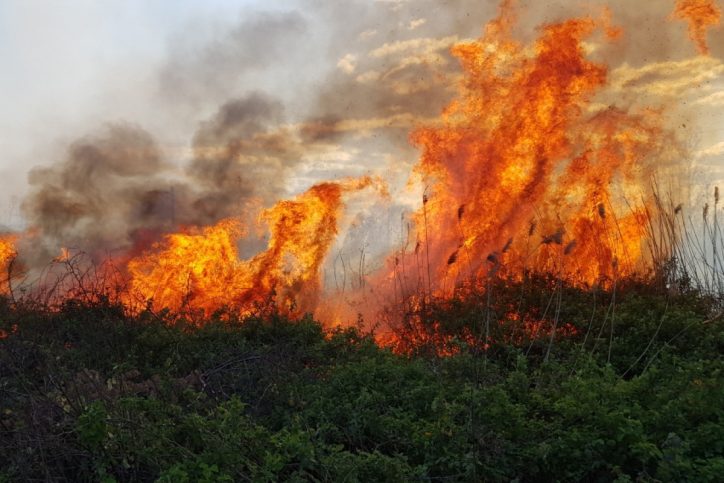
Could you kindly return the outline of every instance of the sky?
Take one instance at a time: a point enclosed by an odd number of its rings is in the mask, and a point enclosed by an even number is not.
[[[160,92],[157,76],[179,44],[188,43],[188,49],[203,48],[204,43],[212,41],[216,31],[226,31],[256,11],[281,11],[294,9],[294,2],[261,2],[257,0],[154,1],[136,0],[110,1],[84,0],[9,0],[0,2],[0,89],[3,99],[0,115],[0,175],[4,181],[0,197],[0,223],[17,222],[19,200],[27,190],[26,173],[34,166],[51,164],[63,156],[64,147],[99,124],[124,120],[139,123],[174,143],[187,144],[189,133],[205,112],[202,108],[185,122],[173,118],[176,112],[165,112],[159,115],[158,110],[169,111]]]
[[[435,116],[451,96],[450,75],[458,68],[446,51],[453,42],[475,36],[497,10],[494,0],[356,0],[332,2],[308,0],[263,2],[259,0],[154,1],[142,0],[5,0],[0,3],[0,93],[4,96],[0,113],[0,224],[15,226],[24,224],[20,206],[29,189],[28,174],[36,166],[51,166],[66,158],[68,146],[101,130],[108,123],[128,122],[150,132],[170,162],[180,165],[188,161],[201,125],[213,121],[226,103],[254,92],[271,93],[284,107],[281,125],[335,119],[335,129],[354,134],[341,139],[319,139],[304,147],[287,183],[288,191],[297,192],[320,178],[380,171],[406,179],[417,153],[406,142],[407,133],[417,120]],[[708,61],[692,61],[697,55],[682,26],[666,21],[667,12],[673,9],[673,1],[658,0],[635,6],[624,0],[611,1],[615,21],[621,22],[631,38],[630,46],[614,55],[611,74],[613,84],[620,79],[618,95],[635,94],[634,102],[668,103],[677,111],[701,185],[724,181],[724,28],[710,32],[711,57]],[[592,12],[601,3],[560,0],[549,2],[522,1],[526,14],[518,30],[523,39],[534,37],[535,25],[567,12]]]

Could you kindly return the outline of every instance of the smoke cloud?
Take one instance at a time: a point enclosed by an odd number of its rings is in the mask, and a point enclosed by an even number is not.
[[[497,12],[499,0],[375,1],[326,2],[310,0],[297,2],[297,8],[279,12],[243,12],[238,21],[217,23],[200,19],[170,39],[165,57],[151,70],[148,81],[135,85],[135,102],[149,105],[130,121],[87,126],[88,134],[72,142],[56,163],[29,172],[29,194],[21,205],[26,223],[40,234],[36,259],[56,255],[61,246],[103,252],[142,246],[183,225],[207,225],[231,216],[252,220],[260,208],[306,188],[316,181],[365,174],[383,174],[401,204],[391,207],[395,220],[413,194],[405,190],[418,154],[407,139],[412,128],[432,122],[455,94],[461,70],[449,51],[451,44],[478,36],[484,23]],[[686,41],[686,24],[666,21],[674,6],[662,1],[638,5],[622,0],[611,1],[612,23],[623,28],[625,41],[590,44],[591,57],[611,64],[612,88],[599,99],[625,110],[637,101],[622,95],[635,81],[637,89],[658,97],[649,86],[664,91],[669,87],[693,96],[691,104],[703,109],[691,91],[697,86],[667,69],[665,62],[683,62],[694,55],[697,47]],[[572,15],[603,16],[603,6],[585,7],[567,0],[544,2],[520,1],[514,36],[525,43],[538,35],[537,25]],[[696,82],[706,84],[699,97],[717,99],[724,43],[724,29],[710,31],[711,59],[696,63],[702,71]],[[385,240],[363,234],[343,237],[346,251],[355,251],[354,243],[399,243],[404,228],[383,228],[363,219],[357,225],[372,233],[388,233]],[[110,97],[103,101],[111,107],[122,102]],[[372,246],[369,253],[386,251]]]
[[[163,176],[170,168],[150,134],[137,126],[129,124],[113,124],[101,129],[96,134],[79,139],[70,146],[63,161],[48,168],[36,168],[30,172],[29,183],[32,191],[21,206],[30,226],[39,231],[42,244],[37,247],[41,252],[36,255],[53,258],[60,246],[102,250],[127,244],[133,232],[140,229],[160,226],[164,223],[170,209],[168,193],[170,186]]]

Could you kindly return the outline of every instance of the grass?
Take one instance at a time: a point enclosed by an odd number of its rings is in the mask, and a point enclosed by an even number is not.
[[[89,303],[70,300],[50,312],[5,300],[0,307],[0,327],[8,334],[0,343],[0,481],[402,481],[552,481],[716,481],[724,465],[724,360],[724,322],[712,316],[713,300],[708,294],[692,289],[682,294],[662,293],[642,282],[622,281],[617,289],[616,324],[609,326],[606,314],[614,293],[601,289],[589,291],[562,283],[558,278],[530,276],[525,282],[527,296],[517,311],[522,282],[492,281],[495,296],[489,305],[488,350],[475,343],[484,328],[477,297],[430,301],[427,317],[418,317],[413,333],[400,332],[395,353],[356,329],[328,331],[309,317],[291,321],[275,313],[239,321],[226,315],[199,328],[194,321],[148,313],[129,317],[122,307],[106,300]],[[552,296],[555,300],[558,329],[543,314]],[[609,337],[592,337],[609,327]]]
[[[721,233],[718,195],[702,213],[702,235],[683,208],[658,196],[647,229],[654,271],[646,277],[613,278],[613,283],[582,286],[555,274],[524,273],[513,278],[493,269],[481,283],[464,280],[450,297],[437,298],[429,286],[428,246],[418,246],[418,266],[395,266],[396,304],[375,326],[395,329],[384,336],[356,328],[328,330],[309,316],[289,320],[272,303],[243,318],[230,308],[207,317],[191,312],[130,310],[119,302],[119,279],[97,277],[108,270],[86,269],[81,255],[63,260],[40,276],[54,281],[44,293],[23,294],[21,283],[0,300],[0,481],[647,481],[719,481],[724,468],[724,338]],[[419,273],[417,292],[403,285],[404,271]],[[561,265],[571,250],[562,246]]]

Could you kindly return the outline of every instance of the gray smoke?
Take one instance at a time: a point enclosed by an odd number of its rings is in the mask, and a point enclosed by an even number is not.
[[[35,168],[29,176],[31,192],[21,207],[31,227],[40,230],[42,243],[36,246],[39,257],[56,256],[60,245],[94,250],[126,245],[134,231],[159,226],[165,222],[170,209],[169,196],[170,183],[163,176],[169,169],[151,135],[139,127],[129,124],[113,124],[103,128],[96,134],[79,139],[70,146],[64,160],[48,168]]]
[[[288,172],[311,146],[305,146],[289,130],[282,127],[283,109],[281,103],[264,94],[254,93],[243,98],[226,102],[210,120],[202,122],[193,140],[193,158],[183,173],[179,173],[172,164],[164,160],[161,151],[148,132],[130,124],[116,124],[107,126],[94,135],[77,140],[69,148],[64,160],[50,167],[33,169],[29,177],[31,192],[23,204],[23,211],[31,226],[42,231],[43,256],[55,256],[61,246],[95,252],[126,248],[152,235],[178,229],[179,225],[206,225],[227,217],[243,216],[245,204],[252,199],[269,206],[284,190],[284,182]]]
[[[230,216],[241,216],[252,199],[265,207],[288,194],[289,180],[310,172],[315,179],[380,172],[406,180],[417,153],[408,143],[408,132],[416,125],[438,115],[454,94],[459,66],[448,50],[452,42],[478,36],[484,23],[495,15],[499,0],[344,1],[302,0],[300,11],[255,14],[247,12],[234,25],[223,27],[198,23],[172,39],[167,57],[152,76],[152,118],[154,126],[181,116],[186,124],[197,127],[190,140],[190,153],[180,166],[161,141],[134,124],[121,123],[89,128],[91,134],[73,142],[58,164],[30,172],[30,193],[22,207],[27,223],[42,235],[34,250],[45,256],[55,256],[61,246],[101,252],[138,246],[182,225],[206,225]],[[684,26],[665,22],[674,2],[651,2],[634,5],[624,0],[613,0],[613,22],[622,26],[629,38],[595,52],[614,64],[627,62],[633,65],[691,54]],[[601,9],[584,10],[573,1],[536,2],[520,1],[520,19],[515,35],[527,42],[537,36],[536,25],[572,15],[600,15]],[[724,28],[710,35],[713,56],[722,56]],[[343,151],[349,159],[317,160]],[[389,235],[397,243],[400,233]],[[322,42],[325,48],[312,50]]]
[[[297,12],[264,13],[244,12],[237,23],[225,29],[219,29],[214,25],[197,24],[172,39],[168,54],[158,73],[158,94],[165,103],[173,109],[180,106],[192,109],[212,103],[221,103],[248,90],[248,77],[279,65],[286,55],[293,52],[307,33],[308,28],[304,18]],[[203,42],[199,44],[198,36],[209,30]]]
[[[221,106],[211,120],[202,123],[194,138],[194,158],[186,169],[189,177],[201,191],[200,195],[193,203],[193,208],[206,219],[213,220],[232,215],[239,210],[239,203],[249,198],[259,198],[267,205],[284,191],[284,183],[288,170],[298,162],[302,149],[293,137],[292,133],[280,127],[283,120],[283,107],[280,102],[262,94],[254,93],[244,98],[231,101]]]

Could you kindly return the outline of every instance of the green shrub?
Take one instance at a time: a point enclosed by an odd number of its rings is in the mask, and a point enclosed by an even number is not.
[[[115,306],[69,303],[59,312],[0,305],[0,327],[11,335],[0,341],[0,482],[35,480],[76,481],[512,481],[718,481],[724,469],[724,322],[700,323],[709,316],[706,303],[692,294],[676,300],[634,288],[617,298],[612,338],[605,314],[610,295],[598,293],[599,311],[590,310],[591,292],[566,288],[560,315],[578,331],[558,337],[547,359],[548,338],[505,338],[520,327],[503,324],[490,330],[500,341],[484,351],[462,338],[448,339],[449,357],[426,349],[399,355],[376,345],[372,337],[353,328],[327,332],[309,317],[294,322],[277,315],[246,320],[211,320],[202,327],[146,314],[131,319]],[[480,305],[462,301],[436,307],[436,317],[448,334],[480,323]],[[551,292],[532,293],[530,282],[527,309],[536,314]]]

